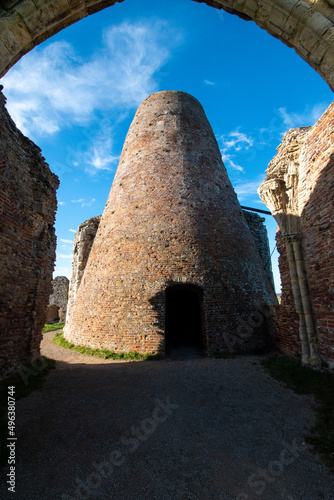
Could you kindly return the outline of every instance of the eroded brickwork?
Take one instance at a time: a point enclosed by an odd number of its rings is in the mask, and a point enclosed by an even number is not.
[[[72,258],[72,271],[69,289],[67,309],[67,316],[69,316],[79,288],[81,281],[87,262],[99,224],[101,216],[97,216],[83,222],[79,227],[74,237],[73,253]]]
[[[50,308],[54,306],[58,307],[58,318],[60,322],[65,322],[66,316],[67,307],[69,291],[69,281],[67,277],[63,276],[57,276],[52,282],[52,293],[49,298],[48,312],[52,313]]]
[[[91,248],[93,244],[101,216],[97,216],[86,221],[80,225],[74,239],[74,247],[72,259],[72,272],[68,303],[68,313],[74,302],[77,291],[79,287]],[[242,210],[260,256],[269,279],[274,287],[270,250],[268,236],[266,228],[264,224],[265,219],[254,213],[247,210]]]
[[[199,102],[191,96],[182,92],[166,91],[151,95],[139,108],[128,133],[110,194],[93,244],[79,289],[65,328],[65,337],[73,343],[117,351],[164,352],[165,340],[165,291],[169,286],[184,284],[193,285],[202,291],[203,342],[209,354],[221,350],[237,352],[250,350],[265,345],[269,339],[263,324],[250,326],[250,317],[256,310],[254,303],[272,305],[277,301],[250,231],[224,167],[215,137]]]
[[[269,279],[272,284],[273,288],[275,288],[273,275],[272,270],[271,256],[267,231],[265,224],[265,218],[261,217],[257,214],[243,209],[243,213],[245,217],[253,238],[256,246],[258,250],[266,272]]]
[[[300,326],[302,316],[306,317],[305,326],[308,340],[321,361],[327,362],[334,368],[334,234],[333,229],[334,215],[334,102],[314,126],[291,130],[286,133],[275,157],[269,165],[267,179],[261,187],[261,195],[277,219],[280,229],[277,235],[277,243],[280,256],[279,261],[282,283],[282,303],[279,309],[279,331],[278,344],[287,354],[299,353],[304,356]]]
[[[29,361],[39,355],[39,347],[48,299],[52,290],[51,283],[55,257],[56,241],[54,227],[55,213],[57,204],[56,197],[56,190],[59,184],[58,179],[50,170],[41,154],[41,150],[18,130],[5,109],[5,96],[0,92],[0,169],[1,173],[0,188],[0,362],[0,377],[3,378],[16,369],[19,364]]]

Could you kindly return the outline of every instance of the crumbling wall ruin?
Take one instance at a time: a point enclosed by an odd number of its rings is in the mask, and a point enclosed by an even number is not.
[[[87,220],[80,225],[74,237],[72,261],[72,273],[69,288],[67,310],[67,317],[69,316],[79,288],[86,265],[94,240],[99,224],[101,216],[97,216]]]
[[[46,323],[51,323],[56,322],[57,319],[60,322],[65,322],[67,309],[69,286],[69,281],[67,277],[63,276],[59,276],[52,280],[52,293],[49,298],[49,304],[47,308],[47,314]]]
[[[242,210],[254,240],[256,246],[259,252],[264,268],[269,279],[272,284],[273,288],[275,288],[274,280],[273,276],[270,249],[267,230],[265,224],[265,218],[260,216],[256,213],[251,212],[247,210]]]
[[[319,366],[323,361],[334,368],[334,233],[333,229],[334,193],[334,102],[313,126],[293,129],[285,134],[277,154],[270,163],[267,172],[267,178],[261,186],[259,192],[261,197],[276,218],[279,228],[277,235],[277,247],[280,254],[279,262],[282,284],[282,297],[277,319],[278,323],[277,344],[287,354],[301,354],[304,363]]]
[[[0,354],[0,378],[4,378],[16,369],[20,364],[31,361],[38,356],[42,328],[44,324],[48,298],[52,290],[51,283],[55,257],[56,240],[54,227],[55,213],[57,205],[56,192],[59,182],[57,176],[52,173],[41,154],[41,150],[18,130],[5,108],[6,99],[0,91],[0,167],[1,171],[0,186]]]

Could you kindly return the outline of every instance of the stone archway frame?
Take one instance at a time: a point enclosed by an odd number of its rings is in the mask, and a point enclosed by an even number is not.
[[[307,63],[317,71],[334,91],[334,11],[333,0],[250,0],[193,0],[218,9],[223,9],[244,19],[254,21],[257,25],[295,50]],[[7,0],[0,9],[0,76],[4,75],[20,58],[34,47],[58,32],[85,17],[124,0]]]

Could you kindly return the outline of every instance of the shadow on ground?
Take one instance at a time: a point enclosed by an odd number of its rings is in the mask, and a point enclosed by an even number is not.
[[[190,499],[226,499],[301,500],[334,499],[334,478],[302,442],[314,419],[309,397],[295,394],[268,376],[257,362],[261,357],[251,356],[225,360],[189,356],[155,361],[133,362],[102,362],[91,360],[85,365],[80,354],[76,362],[60,361],[68,355],[58,348],[57,368],[51,372],[44,387],[17,402],[17,440],[16,499],[36,500],[85,498],[126,500],[159,499],[185,500]],[[13,498],[12,494],[4,492],[1,498]]]

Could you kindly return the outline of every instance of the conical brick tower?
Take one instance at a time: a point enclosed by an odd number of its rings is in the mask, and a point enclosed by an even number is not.
[[[139,107],[127,135],[117,171],[74,305],[65,329],[65,337],[71,342],[95,348],[106,348],[117,352],[164,353],[166,347],[190,342],[202,346],[208,354],[224,351],[243,352],[263,347],[268,341],[268,323],[267,312],[276,299],[272,286],[265,273],[262,262],[222,161],[220,151],[211,127],[199,102],[188,94],[176,91],[164,91],[149,96]]]

